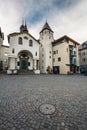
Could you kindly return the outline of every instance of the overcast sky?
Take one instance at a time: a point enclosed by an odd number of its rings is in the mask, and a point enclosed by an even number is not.
[[[0,0],[0,26],[5,36],[4,44],[7,44],[7,35],[14,32],[19,32],[19,29],[22,23],[22,19],[26,19],[27,24],[29,32],[32,35],[37,39],[39,39],[39,33],[41,30],[46,21],[46,16],[47,18],[48,24],[49,24],[51,28],[54,32],[54,39],[58,39],[60,37],[64,35],[68,35],[69,36],[81,44],[83,42],[87,40],[87,0]]]

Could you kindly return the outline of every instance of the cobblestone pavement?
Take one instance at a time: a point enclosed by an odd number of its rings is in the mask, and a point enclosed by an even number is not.
[[[0,74],[0,130],[87,130],[87,76],[75,75],[6,75],[2,74],[1,76]],[[46,115],[40,111],[40,106],[42,105],[41,109],[42,109],[44,113],[44,103],[46,107],[45,109],[51,109],[48,107],[52,105],[55,107],[55,111],[51,114],[49,114],[49,110],[48,110]],[[48,106],[47,108],[47,104],[49,104]]]

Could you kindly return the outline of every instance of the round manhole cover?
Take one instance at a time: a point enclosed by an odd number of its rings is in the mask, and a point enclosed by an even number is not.
[[[53,114],[55,111],[55,106],[50,104],[42,104],[39,108],[41,113],[48,115]]]

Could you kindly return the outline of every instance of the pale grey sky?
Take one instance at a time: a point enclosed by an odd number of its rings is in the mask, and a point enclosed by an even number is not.
[[[4,0],[0,0],[0,26],[5,35],[4,45],[5,44],[7,44],[7,36],[9,33],[18,32],[21,24],[22,24],[22,20],[23,18],[26,19],[27,24],[29,32],[32,35],[37,39],[39,38],[39,33],[41,30],[46,20],[46,16],[47,18],[47,20],[51,28],[54,32],[54,39],[58,39],[60,37],[64,35],[68,35],[69,36],[78,42],[81,43],[87,40],[87,0]]]

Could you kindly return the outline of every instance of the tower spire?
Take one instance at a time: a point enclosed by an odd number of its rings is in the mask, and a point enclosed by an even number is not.
[[[40,34],[43,30],[47,29],[52,32],[53,32],[49,25],[47,21],[47,20],[46,18],[46,22],[43,27],[41,31],[40,30]]]
[[[28,34],[27,24],[26,23],[26,19],[22,19],[22,24],[20,28],[20,32],[27,32]]]
[[[25,26],[27,26],[26,22],[26,18],[25,21]]]
[[[47,22],[47,15],[46,17],[46,24]]]
[[[24,25],[24,18],[22,18],[22,25]]]

